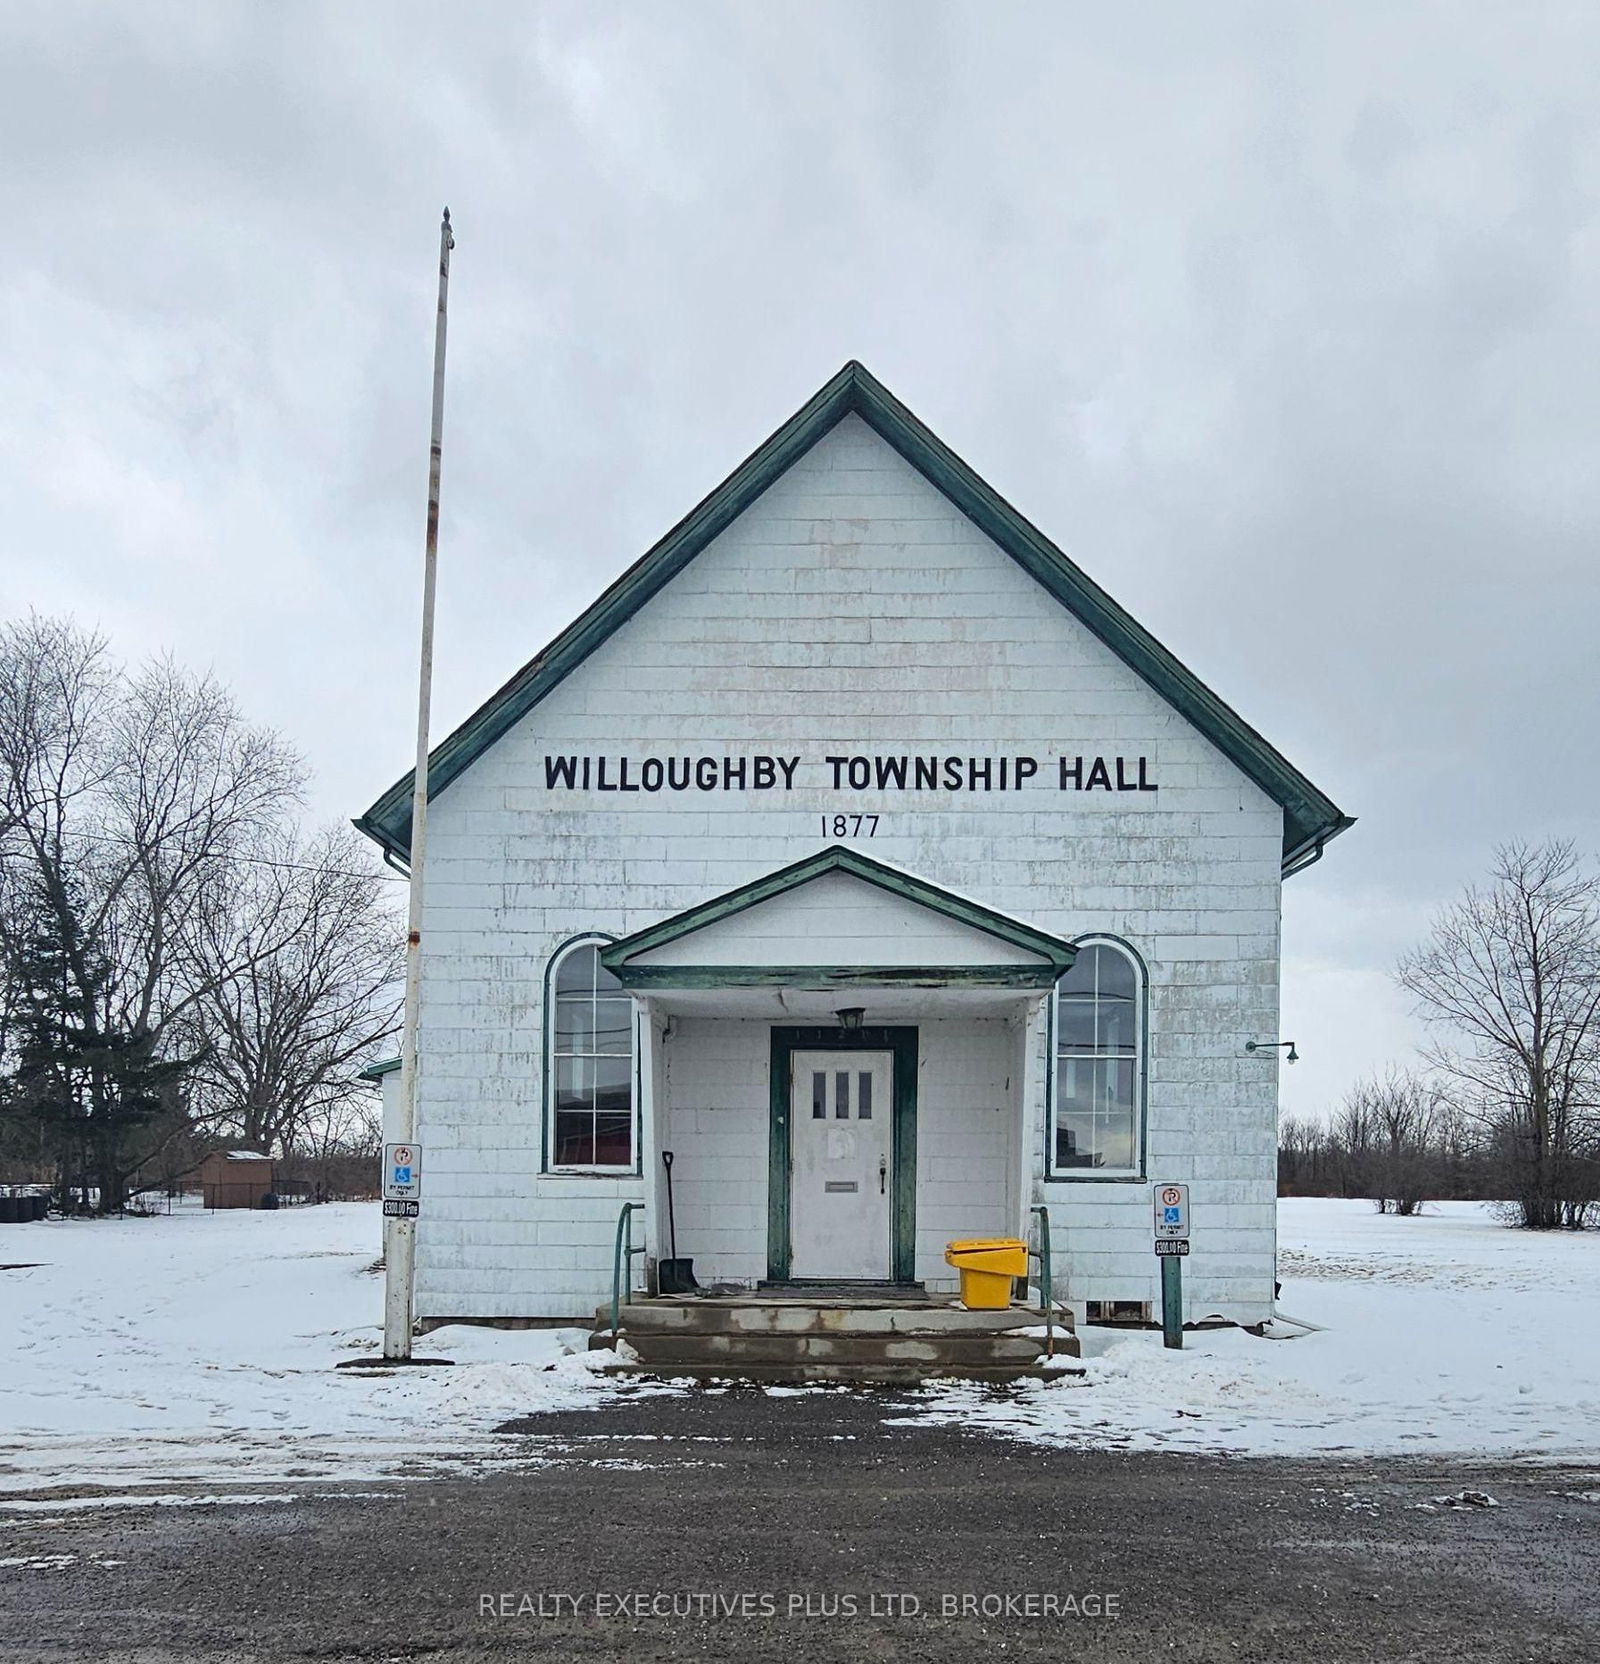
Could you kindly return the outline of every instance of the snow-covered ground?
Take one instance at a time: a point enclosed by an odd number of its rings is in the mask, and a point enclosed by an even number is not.
[[[222,1482],[230,1493],[264,1483],[374,1480],[508,1459],[516,1449],[491,1431],[511,1415],[601,1402],[609,1388],[595,1379],[582,1331],[500,1331],[453,1325],[418,1342],[417,1352],[453,1357],[458,1365],[373,1376],[333,1368],[341,1358],[379,1349],[383,1277],[370,1270],[380,1250],[381,1210],[371,1202],[267,1211],[206,1211],[193,1204],[156,1218],[0,1225],[0,1267],[0,1289],[0,1491],[54,1487]]]
[[[1048,1444],[1242,1454],[1468,1454],[1590,1461],[1600,1458],[1600,1233],[1529,1233],[1506,1228],[1478,1203],[1433,1203],[1412,1219],[1378,1214],[1368,1202],[1287,1198],[1279,1203],[1281,1311],[1325,1327],[1287,1339],[1260,1339],[1236,1329],[1187,1333],[1183,1351],[1166,1351],[1159,1333],[1087,1329],[1082,1334],[1085,1374],[1000,1395],[951,1387],[910,1420],[956,1421]]]
[[[199,1483],[236,1498],[284,1488],[373,1483],[500,1462],[561,1460],[560,1441],[507,1440],[492,1429],[515,1415],[606,1404],[621,1388],[594,1374],[581,1331],[497,1331],[455,1325],[418,1343],[457,1366],[373,1376],[332,1366],[378,1345],[382,1279],[371,1272],[381,1230],[376,1204],[255,1212],[183,1211],[149,1220],[0,1224],[0,1491],[99,1486],[153,1499]],[[1364,1203],[1296,1199],[1281,1204],[1282,1310],[1326,1328],[1291,1339],[1265,1340],[1234,1330],[1188,1334],[1183,1352],[1164,1351],[1158,1333],[1085,1330],[1085,1374],[1001,1391],[948,1386],[885,1407],[888,1419],[957,1421],[1048,1444],[1268,1454],[1430,1452],[1600,1460],[1600,1233],[1533,1235],[1504,1228],[1474,1204],[1434,1204],[1418,1219],[1383,1218]]]

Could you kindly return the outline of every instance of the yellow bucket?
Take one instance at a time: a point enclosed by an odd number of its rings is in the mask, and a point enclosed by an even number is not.
[[[960,1272],[961,1302],[970,1310],[1001,1310],[1010,1306],[1014,1279],[1027,1275],[1027,1245],[1022,1239],[994,1238],[953,1241],[946,1245],[945,1261]]]

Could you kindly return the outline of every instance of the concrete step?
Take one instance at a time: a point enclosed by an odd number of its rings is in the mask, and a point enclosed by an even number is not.
[[[630,1333],[727,1334],[873,1334],[915,1335],[994,1334],[1039,1325],[1040,1313],[1019,1306],[1000,1311],[971,1311],[951,1303],[901,1303],[882,1307],[785,1301],[677,1299],[672,1297],[635,1300],[621,1309],[621,1326]],[[597,1309],[595,1329],[609,1329],[610,1306]],[[1071,1316],[1064,1311],[1057,1315],[1057,1328],[1071,1332]]]
[[[930,1336],[887,1334],[689,1334],[640,1331],[624,1327],[623,1338],[645,1363],[657,1366],[697,1363],[727,1363],[785,1364],[811,1362],[912,1365],[927,1369],[950,1365],[995,1366],[1032,1364],[1042,1355],[1044,1344],[1040,1339],[1008,1334],[962,1334]],[[1076,1340],[1063,1336],[1056,1350],[1076,1354]]]
[[[924,1365],[849,1363],[815,1361],[783,1363],[697,1363],[677,1365],[619,1362],[603,1366],[603,1374],[641,1379],[684,1379],[707,1382],[737,1381],[773,1385],[841,1384],[868,1387],[905,1387],[923,1384],[930,1380],[963,1380],[1000,1385],[1028,1379],[1048,1379],[1085,1374],[1081,1367],[1046,1368],[1042,1364],[978,1365],[953,1364],[931,1369]]]

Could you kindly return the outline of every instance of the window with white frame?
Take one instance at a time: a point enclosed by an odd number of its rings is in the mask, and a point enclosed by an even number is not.
[[[1050,1167],[1059,1174],[1130,1175],[1139,1172],[1144,1018],[1144,988],[1138,965],[1128,952],[1111,942],[1081,942],[1073,966],[1057,984],[1054,1113]]]
[[[600,964],[600,940],[572,943],[562,950],[553,967],[549,1021],[548,1166],[555,1170],[630,1170],[634,1164],[634,1016],[632,1000],[617,978]]]

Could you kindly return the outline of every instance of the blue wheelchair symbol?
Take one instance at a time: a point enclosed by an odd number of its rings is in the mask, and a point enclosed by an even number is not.
[[[1165,1207],[1163,1211],[1163,1223],[1170,1225],[1175,1225],[1181,1223],[1181,1209],[1177,1207]]]
[[[396,1166],[393,1170],[393,1178],[392,1182],[396,1185],[409,1185],[412,1181],[412,1168],[408,1166]]]

